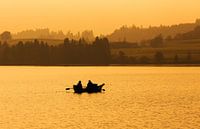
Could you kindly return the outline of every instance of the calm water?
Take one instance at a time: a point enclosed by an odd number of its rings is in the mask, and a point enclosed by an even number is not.
[[[155,129],[168,128],[200,128],[200,68],[194,67],[186,68],[164,67],[158,68],[160,67],[0,67],[0,129],[77,129],[92,129],[96,128],[105,129],[135,129],[151,128]],[[88,78],[98,83],[106,83],[106,92],[98,94],[86,94],[78,95],[71,92],[64,92],[65,88],[69,87],[79,80],[83,80],[86,85]]]

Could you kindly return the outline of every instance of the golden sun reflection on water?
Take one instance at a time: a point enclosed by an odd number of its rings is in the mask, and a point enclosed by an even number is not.
[[[83,128],[106,128],[108,129],[135,128],[200,128],[200,84],[199,80],[200,76],[200,68],[196,67],[183,67],[179,68],[173,67],[0,67],[0,117],[0,128],[5,129],[20,129],[24,128],[31,129],[46,128],[50,129]],[[89,79],[90,79],[98,83],[106,83],[106,92],[98,94],[86,94],[78,95],[71,92],[65,92],[64,90],[66,86],[71,86],[79,80],[82,80],[85,85]]]

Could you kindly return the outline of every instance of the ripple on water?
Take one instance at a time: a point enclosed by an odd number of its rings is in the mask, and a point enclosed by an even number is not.
[[[200,68],[195,68],[151,67],[0,67],[0,84],[0,128],[5,129],[28,129],[53,129],[90,128],[115,129],[128,128],[132,129],[151,128],[155,129],[166,128],[200,128],[200,84],[199,80],[200,76]],[[104,83],[108,84],[105,86],[106,92],[102,94],[86,94],[78,95],[64,91],[66,85],[70,86],[71,85],[81,79],[85,85],[89,79],[93,80],[98,83]]]

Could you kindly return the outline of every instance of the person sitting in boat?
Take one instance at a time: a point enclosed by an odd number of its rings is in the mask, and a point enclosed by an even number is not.
[[[86,88],[88,90],[94,90],[97,86],[98,85],[91,82],[93,81],[89,80]]]
[[[82,84],[82,82],[80,80],[77,85],[76,85],[78,89],[82,90],[83,89]]]

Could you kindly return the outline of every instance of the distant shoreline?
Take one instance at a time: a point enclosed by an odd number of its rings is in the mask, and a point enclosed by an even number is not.
[[[8,65],[4,64],[6,65],[0,65],[0,67],[5,66],[33,66],[40,67],[38,66],[45,67],[60,67],[58,66],[63,67],[120,67],[118,66],[126,67],[200,67],[200,64],[117,64],[101,65],[96,65],[82,64],[78,65],[80,64],[68,64],[52,65],[30,65],[32,64],[28,65],[24,65],[14,64],[16,65],[12,64],[13,65],[7,64]]]

